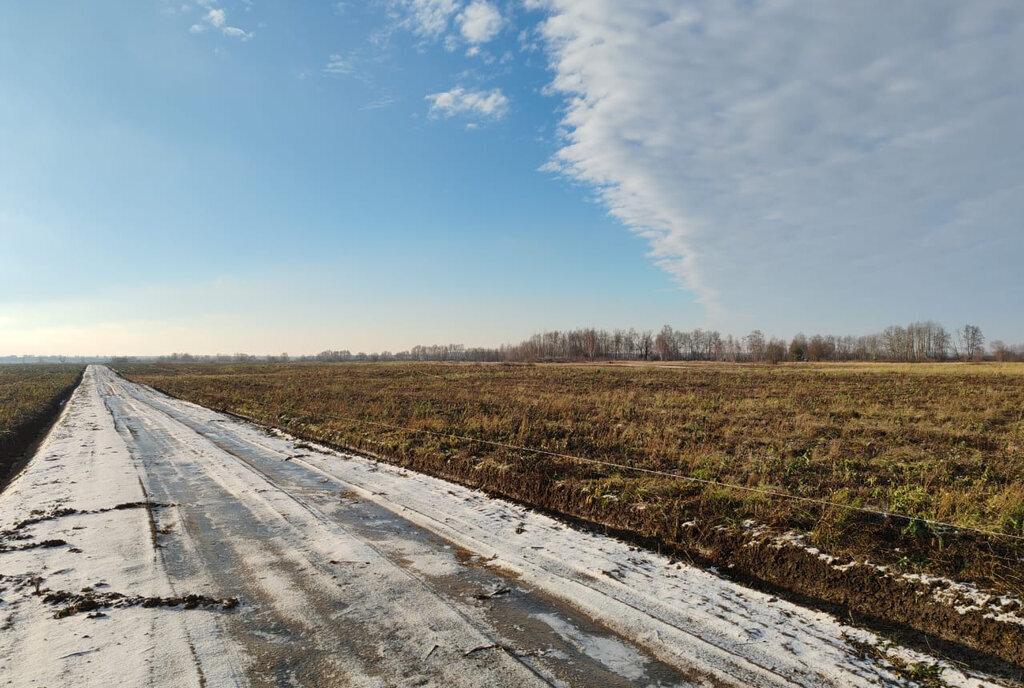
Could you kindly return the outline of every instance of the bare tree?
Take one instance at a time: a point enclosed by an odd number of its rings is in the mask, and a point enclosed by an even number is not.
[[[1001,340],[994,340],[990,342],[990,348],[996,361],[999,362],[1004,362],[1012,359],[1013,353],[1012,349]]]
[[[740,351],[740,347],[738,343],[734,338],[732,334],[727,334],[724,344],[724,351],[725,359],[732,363],[736,363]]]
[[[764,360],[765,354],[766,341],[763,333],[759,330],[755,329],[744,338],[744,341],[748,357],[752,361],[757,362]]]
[[[593,328],[584,331],[583,336],[583,345],[585,354],[588,360],[593,360],[597,357],[599,348],[598,343],[599,341],[597,333]]]
[[[713,331],[709,333],[708,340],[708,359],[718,361],[723,360],[724,356],[725,346],[724,341],[718,331]]]
[[[782,339],[772,338],[765,347],[765,360],[772,364],[776,364],[786,359],[787,353],[787,348],[785,343]]]
[[[831,360],[835,352],[835,338],[831,336],[825,337],[818,335],[814,335],[807,344],[805,356],[809,361],[816,361]]]
[[[655,338],[654,343],[654,348],[660,360],[678,360],[678,350],[676,346],[675,333],[671,326],[665,325]]]
[[[980,360],[984,352],[984,343],[985,339],[980,328],[975,325],[967,324],[956,333],[960,344],[960,348],[965,360]]]
[[[653,344],[653,337],[651,331],[647,330],[639,334],[637,341],[639,357],[644,360],[650,360]]]

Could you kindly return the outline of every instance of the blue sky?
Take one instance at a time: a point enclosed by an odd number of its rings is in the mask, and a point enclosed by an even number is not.
[[[294,2],[279,0],[140,0],[132,2],[5,3],[0,20],[0,353],[316,352],[323,349],[398,350],[420,343],[499,344],[548,328],[702,326],[742,335],[755,327],[785,337],[797,332],[869,333],[893,323],[932,318],[952,328],[977,322],[990,337],[1024,343],[1024,219],[1024,8],[1015,2],[615,2],[602,0]]]

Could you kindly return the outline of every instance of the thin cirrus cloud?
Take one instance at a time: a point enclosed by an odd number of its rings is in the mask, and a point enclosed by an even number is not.
[[[451,18],[459,10],[460,4],[454,0],[393,0],[392,9],[401,19],[401,25],[418,35],[425,38],[436,38],[442,35],[448,30]]]
[[[528,0],[528,6],[545,11],[540,30],[554,77],[548,91],[565,98],[561,144],[545,168],[590,185],[615,217],[647,239],[653,260],[712,309],[756,311],[783,296],[795,310],[821,300],[839,308],[866,279],[888,285],[902,315],[916,304],[956,298],[965,275],[983,275],[1011,298],[1021,298],[1023,280],[1013,276],[1000,254],[1024,249],[1022,233],[1013,220],[1024,215],[1024,88],[1024,5],[1010,0],[828,3],[818,4],[705,0],[682,4],[672,0]]]
[[[326,65],[323,69],[324,72],[329,74],[344,75],[354,74],[355,69],[351,62],[338,54],[331,54]]]
[[[508,109],[508,99],[500,89],[474,91],[458,86],[448,91],[430,94],[425,97],[430,104],[429,113],[432,117],[442,117],[447,118],[457,116],[473,120],[496,120],[504,117]]]

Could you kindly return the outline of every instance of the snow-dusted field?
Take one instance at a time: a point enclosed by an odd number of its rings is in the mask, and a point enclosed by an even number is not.
[[[935,659],[892,645],[865,653],[880,642],[873,634],[607,537],[577,531],[555,520],[460,486],[351,455],[311,446],[127,382],[101,366],[91,366],[54,430],[25,471],[0,498],[0,686],[426,685],[615,685],[864,686],[908,684],[892,664],[932,666]],[[942,664],[936,672],[949,685],[991,685],[992,680]],[[173,598],[204,595],[196,609]]]

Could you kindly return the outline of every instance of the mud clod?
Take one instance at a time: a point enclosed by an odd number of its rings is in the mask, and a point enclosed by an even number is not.
[[[9,547],[0,544],[0,553],[16,551],[22,551],[41,548],[51,548],[63,546],[68,544],[64,539],[49,539],[43,541],[21,545],[22,546]]]
[[[150,508],[154,509],[159,508],[164,508],[176,506],[176,504],[163,503],[143,501],[132,502],[122,503],[108,509],[102,509],[92,513],[101,513],[105,511],[122,510],[144,508]]]
[[[59,508],[47,513],[36,510],[32,510],[33,518],[25,519],[15,524],[13,530],[19,530],[31,525],[46,521],[55,519],[74,514],[80,513],[77,509],[69,508]]]
[[[143,501],[137,501],[118,504],[114,506],[92,510],[82,510],[66,507],[54,509],[48,512],[37,510],[31,511],[32,517],[16,523],[10,531],[4,531],[3,535],[8,535],[32,525],[73,515],[98,514],[116,511],[134,509],[152,509],[173,507],[178,505],[171,503],[163,503]]]
[[[76,593],[68,591],[51,591],[43,598],[43,602],[53,605],[64,605],[54,613],[54,618],[59,619],[82,613],[106,609],[135,607],[150,608],[173,608],[180,607],[186,610],[201,608],[219,608],[223,610],[235,609],[240,602],[236,597],[219,599],[199,594],[187,594],[183,596],[160,597],[156,596],[130,596],[115,592],[88,592]],[[97,618],[106,614],[91,614],[86,618]]]

